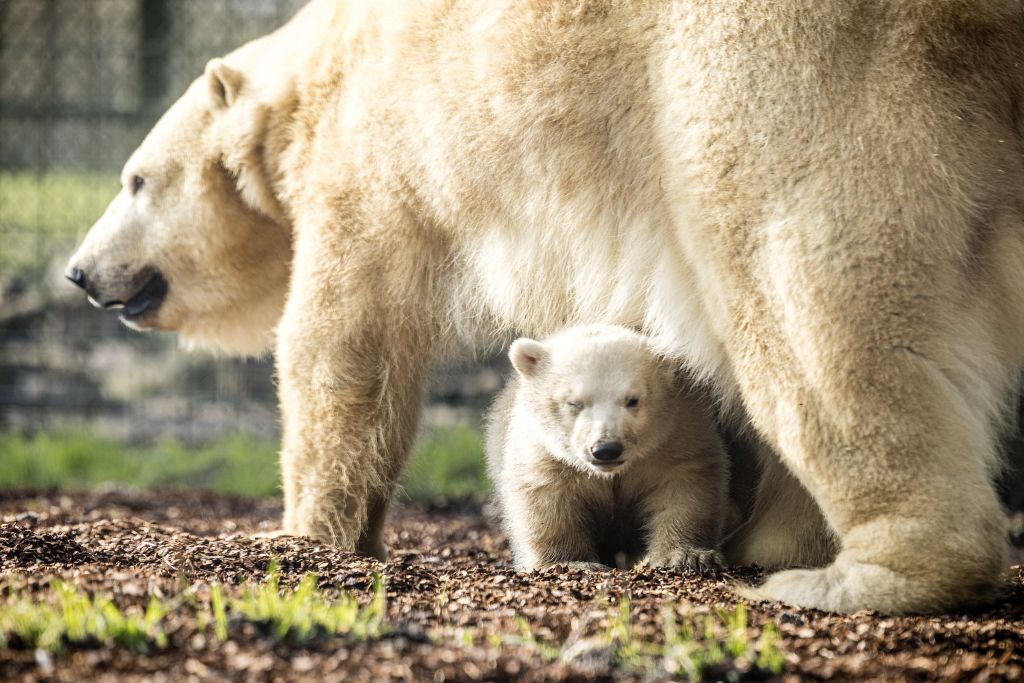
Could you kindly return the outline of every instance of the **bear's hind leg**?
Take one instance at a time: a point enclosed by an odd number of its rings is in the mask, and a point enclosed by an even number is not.
[[[772,569],[825,566],[834,559],[838,549],[834,532],[829,528],[816,502],[779,459],[777,454],[759,439],[751,447],[757,449],[757,463],[751,457],[739,465],[758,469],[760,476],[754,489],[742,492],[754,498],[754,502],[749,519],[725,541],[724,553],[731,564],[755,564]]]
[[[1006,550],[1001,525],[1002,517],[986,464],[977,454],[993,447],[991,435],[944,380],[922,360],[895,351],[891,363],[902,370],[899,382],[907,390],[885,395],[873,381],[889,372],[878,367],[865,368],[865,383],[837,394],[820,387],[800,389],[775,398],[777,416],[784,418],[773,426],[787,462],[814,494],[840,539],[841,550],[831,565],[823,569],[785,571],[771,577],[758,591],[765,598],[842,613],[866,608],[891,613],[933,611],[988,598],[998,583],[1005,561]]]
[[[753,420],[815,500],[839,538],[839,554],[826,568],[784,571],[769,578],[757,592],[761,596],[801,606],[839,612],[873,609],[888,613],[930,612],[988,599],[998,586],[1007,560],[1002,515],[990,477],[995,455],[999,399],[1013,371],[1001,365],[994,340],[1001,338],[975,283],[959,280],[955,265],[932,267],[941,256],[924,255],[918,264],[905,252],[856,261],[857,269],[831,257],[835,251],[784,253],[810,238],[800,235],[781,245],[767,244],[765,259],[775,259],[771,280],[748,292],[732,349],[744,401]]]

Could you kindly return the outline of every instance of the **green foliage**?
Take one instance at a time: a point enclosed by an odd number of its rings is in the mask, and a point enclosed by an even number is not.
[[[409,499],[422,501],[443,498],[460,498],[485,495],[488,489],[486,470],[482,441],[478,432],[464,425],[452,428],[437,429],[421,437],[417,443],[414,452],[401,483],[405,494]]]
[[[199,631],[210,629],[221,643],[231,638],[230,625],[245,622],[261,625],[273,637],[299,644],[312,638],[340,636],[362,640],[378,638],[388,633],[384,582],[375,574],[371,600],[364,605],[346,591],[334,596],[317,589],[317,576],[307,574],[294,589],[281,588],[279,567],[272,561],[265,580],[245,587],[240,598],[226,599],[221,584],[211,584],[209,602],[201,602],[191,590],[166,600],[151,597],[146,609],[120,609],[108,596],[90,596],[56,579],[50,582],[55,601],[38,602],[12,591],[0,605],[0,648],[14,646],[58,653],[68,646],[114,645],[140,654],[168,646],[165,617],[178,609],[192,608]],[[742,604],[731,610],[720,609],[709,615],[677,617],[675,610],[666,610],[662,643],[646,642],[633,628],[630,601],[623,599],[605,631],[589,641],[587,651],[609,653],[625,670],[699,681],[722,665],[733,663],[759,674],[780,675],[786,662],[779,646],[780,637],[772,624],[764,625],[756,642],[749,634],[746,609]],[[490,635],[485,640],[494,648],[510,645],[528,647],[546,662],[557,660],[566,650],[536,639],[527,621],[519,618],[519,635]],[[461,628],[433,633],[432,640],[447,639],[457,647],[473,648],[477,637],[472,629]]]
[[[31,275],[38,276],[52,257],[61,251],[69,249],[102,214],[106,206],[118,190],[119,184],[116,175],[61,171],[42,174],[27,172],[0,172],[0,252],[0,273],[6,277]]]
[[[171,440],[162,441],[150,447],[125,446],[86,434],[53,435],[38,433],[29,437],[12,434],[0,434],[0,487],[46,487],[91,488],[108,481],[143,488],[198,488],[256,497],[277,495],[279,478],[276,446],[244,435],[235,435],[193,449]]]
[[[539,657],[545,661],[553,661],[557,659],[560,653],[559,648],[537,639],[528,622],[520,616],[516,616],[516,621],[519,631],[518,637],[508,637],[503,640],[500,638],[491,642],[499,646],[502,642],[509,643],[514,643],[528,648],[534,651]]]
[[[741,670],[754,670],[759,676],[764,674],[779,675],[784,668],[785,658],[779,647],[780,638],[773,624],[764,624],[756,641],[749,635],[746,606],[739,604],[732,610],[719,609],[702,617],[693,616],[677,617],[674,609],[666,609],[663,625],[663,637],[660,643],[644,639],[633,626],[631,602],[624,597],[603,631],[595,636],[567,642],[562,648],[537,640],[527,620],[517,617],[518,635],[491,634],[486,641],[494,648],[511,645],[530,647],[543,661],[553,661],[561,658],[570,662],[596,656],[599,661],[606,657],[625,670],[658,679],[667,673],[675,679],[699,681],[720,666],[734,664]]]
[[[785,656],[780,648],[781,636],[773,623],[768,623],[763,626],[761,635],[758,641],[756,648],[758,654],[755,663],[759,669],[777,674],[781,673],[785,665]]]
[[[663,628],[663,643],[658,645],[642,641],[635,636],[631,619],[630,604],[627,599],[622,599],[617,617],[611,621],[603,638],[612,648],[618,661],[627,668],[646,670],[657,669],[688,680],[699,681],[709,670],[728,661],[744,661],[753,668],[775,675],[780,674],[786,661],[778,646],[780,637],[772,624],[765,624],[756,642],[751,639],[748,630],[746,607],[741,603],[732,610],[721,609],[702,618],[678,618],[673,610],[666,611]],[[717,635],[723,627],[726,633],[724,640]]]
[[[330,600],[317,589],[317,576],[310,574],[305,576],[294,591],[282,592],[279,587],[279,572],[275,563],[271,563],[267,580],[259,585],[249,587],[241,599],[232,602],[232,608],[250,621],[268,626],[278,638],[301,642],[318,635],[349,635],[359,639],[377,638],[384,632],[385,595],[382,578],[375,574],[373,599],[363,607],[352,595],[343,592],[336,600]]]
[[[240,599],[225,600],[222,585],[211,585],[209,604],[198,602],[191,590],[165,600],[152,596],[145,611],[120,609],[108,596],[91,596],[54,578],[49,584],[56,598],[56,604],[36,601],[13,592],[0,605],[0,648],[12,646],[58,653],[68,645],[93,645],[118,646],[140,654],[168,646],[168,637],[163,627],[165,617],[186,604],[192,607],[200,630],[213,626],[215,636],[222,642],[229,638],[229,622],[232,617],[266,626],[278,637],[300,642],[319,635],[328,636],[341,635],[362,640],[379,637],[385,633],[385,592],[382,578],[375,574],[373,597],[367,605],[360,605],[355,597],[343,591],[335,600],[318,590],[316,576],[308,574],[294,590],[280,588],[278,567],[272,562],[266,581],[248,587]]]
[[[168,612],[168,606],[153,596],[144,613],[124,612],[107,596],[89,596],[56,579],[50,583],[57,597],[57,604],[39,603],[15,595],[7,604],[0,605],[0,646],[6,647],[13,640],[23,647],[59,652],[66,643],[79,644],[94,642],[119,645],[134,652],[147,653],[152,645],[163,648],[166,644],[166,636],[160,623]]]
[[[37,433],[31,436],[0,434],[0,488],[29,487],[93,488],[103,483],[112,482],[140,488],[196,488],[253,497],[271,497],[279,494],[278,445],[244,435],[234,435],[197,447],[190,447],[173,440],[163,440],[151,446],[128,446],[82,433],[51,434]],[[477,433],[465,427],[433,431],[417,444],[410,466],[402,480],[405,496],[418,501],[483,495],[487,488],[481,441]]]
[[[222,642],[226,640],[228,636],[228,623],[222,587],[218,584],[214,584],[211,588],[211,609],[215,632],[216,637]]]

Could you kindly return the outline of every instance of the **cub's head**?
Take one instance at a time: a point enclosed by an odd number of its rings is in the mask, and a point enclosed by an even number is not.
[[[267,349],[282,311],[290,268],[291,229],[270,189],[267,153],[272,108],[262,99],[243,74],[216,59],[165,114],[127,162],[121,176],[122,189],[90,231],[68,265],[66,277],[84,290],[95,307],[119,309],[122,322],[138,330],[171,330],[179,332],[185,344],[210,347],[231,353],[254,354]]]
[[[542,342],[524,338],[513,343],[509,354],[514,368],[521,378],[522,396],[539,424],[546,447],[555,455],[573,466],[605,476],[612,476],[661,445],[670,431],[675,403],[681,400],[671,363],[654,352],[647,338],[624,328],[609,326],[587,326],[571,328]]]

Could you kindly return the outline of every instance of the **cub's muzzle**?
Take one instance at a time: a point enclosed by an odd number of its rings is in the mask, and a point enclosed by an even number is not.
[[[601,470],[610,470],[615,468],[622,464],[621,456],[624,450],[624,446],[619,442],[602,442],[593,446],[590,451],[591,459],[591,464]]]

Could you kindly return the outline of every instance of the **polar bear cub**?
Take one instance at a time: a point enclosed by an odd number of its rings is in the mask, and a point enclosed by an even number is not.
[[[719,548],[728,507],[728,464],[724,447],[703,403],[681,377],[676,365],[656,352],[648,338],[620,326],[587,326],[570,328],[541,342],[521,337],[510,348],[509,355],[516,373],[494,403],[488,421],[486,450],[498,510],[511,542],[517,568],[528,570],[558,564],[629,566],[640,559],[653,566],[676,566],[704,572],[721,564]]]

